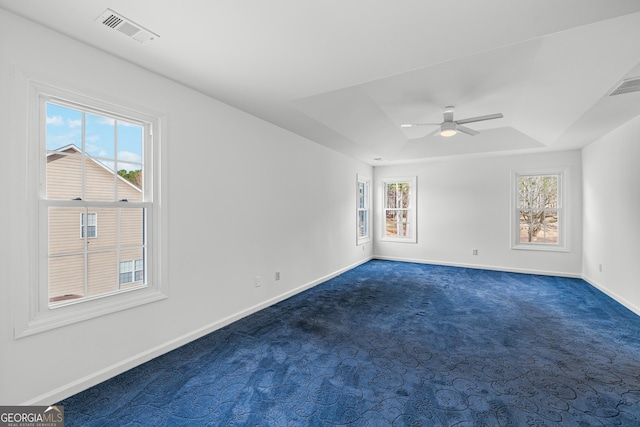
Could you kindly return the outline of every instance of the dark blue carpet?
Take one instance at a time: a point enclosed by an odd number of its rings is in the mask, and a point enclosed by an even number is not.
[[[204,425],[293,426],[306,425],[423,426],[636,426],[640,425],[640,318],[582,280],[373,260],[305,292],[244,319],[61,402],[65,409],[66,426],[153,426]]]

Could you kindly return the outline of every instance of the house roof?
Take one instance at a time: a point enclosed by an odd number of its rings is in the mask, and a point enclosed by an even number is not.
[[[176,81],[328,147],[372,164],[410,160],[488,152],[522,152],[580,148],[640,114],[640,92],[608,96],[624,79],[640,76],[640,3],[636,0],[528,0],[386,1],[352,0],[302,1],[292,0],[217,2],[140,0],[133,2],[58,0],[0,0],[0,6]],[[433,127],[402,128],[398,125],[409,122],[441,122],[443,107],[453,105],[457,119],[501,112],[505,118],[467,125],[482,132],[474,137],[462,134],[446,139],[432,134]],[[108,7],[117,8],[116,12],[161,36],[143,46],[94,20]]]
[[[74,144],[69,144],[54,150],[48,150],[47,155],[47,163],[49,163],[60,159],[66,157],[66,155],[61,153],[71,154],[76,153],[82,153],[82,150]],[[114,170],[109,168],[105,164],[91,156],[85,153],[85,155],[91,162],[93,164],[97,165],[98,167],[112,175],[115,173]],[[118,174],[116,174],[117,179],[121,182],[129,186],[139,192],[143,191],[139,187],[135,185]]]

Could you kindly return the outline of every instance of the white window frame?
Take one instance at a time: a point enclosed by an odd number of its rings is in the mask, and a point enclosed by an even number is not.
[[[358,174],[356,184],[356,245],[362,245],[371,241],[371,179],[367,176]],[[364,226],[366,231],[366,235],[362,236],[360,234],[361,223],[360,216],[361,211],[365,213],[365,222]],[[364,184],[364,201],[365,199],[364,207],[360,207],[360,185]]]
[[[92,212],[88,212],[87,215],[87,222],[86,226],[87,234],[87,238],[97,238],[98,236],[98,218],[97,213]],[[84,238],[84,231],[85,227],[84,220],[85,213],[83,212],[84,213],[80,213],[80,238]],[[88,232],[90,226],[89,224],[89,220],[90,216],[94,216],[92,217],[95,218],[95,223],[94,228],[95,226],[95,232],[93,236],[90,236]]]
[[[63,89],[60,85],[50,84],[47,78],[40,75],[34,78],[16,69],[16,90],[25,89],[28,93],[28,128],[25,136],[27,141],[29,196],[30,216],[29,245],[31,249],[28,264],[28,286],[14,287],[16,303],[14,307],[14,338],[18,339],[100,316],[165,299],[168,295],[166,259],[166,218],[165,209],[161,203],[165,179],[161,173],[167,162],[160,154],[165,143],[161,138],[164,128],[163,114],[149,108],[131,104],[119,99],[114,100],[112,96],[72,87],[68,82]],[[48,241],[48,204],[42,202],[46,186],[42,185],[46,180],[46,112],[44,107],[48,100],[67,102],[99,112],[104,112],[143,124],[148,142],[145,146],[143,163],[148,181],[144,185],[144,204],[147,209],[146,226],[147,259],[145,276],[146,286],[127,289],[94,298],[88,297],[79,300],[71,300],[51,306],[49,302],[47,245]]]
[[[568,252],[568,229],[566,219],[568,215],[567,196],[566,187],[567,189],[568,172],[566,168],[561,169],[542,169],[523,171],[511,171],[511,249],[516,250],[544,251],[557,252]],[[552,209],[558,212],[558,243],[531,242],[519,242],[520,228],[519,185],[519,178],[528,176],[557,176],[558,188],[558,193],[557,208]]]
[[[382,178],[381,195],[382,206],[381,207],[381,241],[411,243],[417,243],[417,180],[416,176],[410,176],[408,177],[388,177]],[[406,236],[388,236],[386,233],[386,224],[387,198],[387,194],[386,189],[388,184],[394,183],[409,183],[410,187],[409,200],[409,206],[407,210],[407,220],[409,227],[409,234]]]
[[[137,282],[144,279],[136,279],[136,273],[142,271],[144,274],[144,266],[142,269],[138,269],[138,262],[143,263],[144,260],[138,259],[136,260],[130,260],[120,261],[119,266],[119,274],[126,273],[131,273],[131,280],[124,282],[120,280],[120,275],[118,280],[120,285]],[[122,264],[131,262],[131,268],[126,271],[122,272]]]

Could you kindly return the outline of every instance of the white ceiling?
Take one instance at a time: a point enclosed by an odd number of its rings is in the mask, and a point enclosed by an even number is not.
[[[439,0],[268,0],[135,0],[0,0],[0,7],[16,13],[165,76],[314,141],[374,165],[472,153],[580,148],[640,114],[640,92],[609,97],[609,93],[624,79],[640,75],[640,1],[636,0]],[[442,122],[442,108],[453,104],[456,119],[501,112],[505,118],[466,125],[481,132],[474,137],[462,133],[448,139],[432,133],[436,127],[400,128],[402,122]],[[94,21],[107,7],[158,34],[159,38],[143,45]]]

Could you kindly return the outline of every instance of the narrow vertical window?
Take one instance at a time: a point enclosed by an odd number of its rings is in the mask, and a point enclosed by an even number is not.
[[[559,173],[552,174],[515,174],[514,212],[514,247],[524,249],[547,249],[562,248],[564,228],[563,222],[562,179],[563,174]]]
[[[357,175],[357,213],[357,244],[360,245],[370,241],[370,179],[361,175]]]
[[[383,180],[383,203],[384,227],[382,240],[406,242],[416,243],[416,180],[414,176],[409,178],[388,178]]]
[[[97,213],[88,213],[86,216],[86,225],[85,222],[85,214],[81,212],[81,238],[85,238],[85,231],[86,229],[86,234],[88,238],[93,238],[97,237]]]

